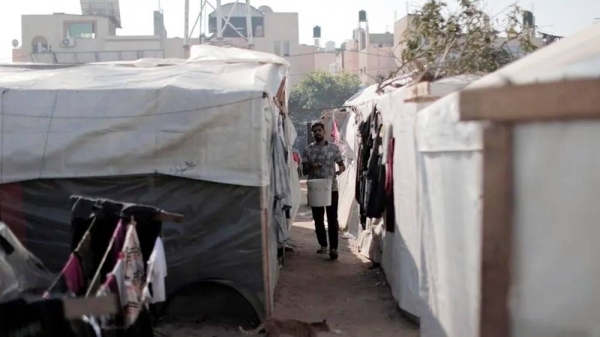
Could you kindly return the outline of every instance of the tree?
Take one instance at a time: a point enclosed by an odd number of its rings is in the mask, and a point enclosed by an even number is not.
[[[304,76],[299,84],[292,88],[289,100],[289,108],[292,113],[307,109],[319,111],[343,105],[344,102],[358,91],[360,87],[360,82],[358,76],[349,74],[333,75],[329,73],[321,71],[314,71]]]
[[[479,74],[492,72],[515,60],[520,56],[515,51],[528,53],[536,49],[531,41],[532,31],[523,25],[521,19],[523,11],[514,4],[494,17],[490,17],[483,9],[485,3],[481,0],[458,0],[458,9],[451,13],[448,6],[444,1],[428,0],[419,11],[409,17],[409,28],[397,47],[400,51],[399,68],[388,76],[387,80],[402,74],[412,77],[417,82],[425,77],[433,79],[464,74]],[[379,90],[386,86],[382,80]]]

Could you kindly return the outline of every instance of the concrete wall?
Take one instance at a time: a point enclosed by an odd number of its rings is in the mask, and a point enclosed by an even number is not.
[[[22,47],[13,52],[13,61],[20,62],[63,63],[77,63],[106,62],[124,60],[135,60],[141,58],[185,58],[182,38],[164,39],[158,36],[115,36],[116,27],[108,18],[65,14],[55,14],[53,15],[22,15]],[[95,24],[95,38],[76,38],[74,47],[61,47],[61,41],[66,35],[66,24],[76,22],[89,22]],[[47,52],[35,53],[31,42],[42,36],[47,42]]]
[[[397,69],[396,59],[394,58],[393,47],[384,47],[380,48],[375,45],[370,45],[369,47],[362,51],[359,57],[360,62],[359,66],[362,70],[360,77],[363,84],[370,85],[378,82],[388,77],[391,72]]]

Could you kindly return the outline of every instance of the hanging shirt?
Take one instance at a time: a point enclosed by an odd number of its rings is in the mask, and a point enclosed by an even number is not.
[[[166,297],[165,284],[164,280],[167,275],[167,266],[162,239],[160,237],[156,239],[154,248],[148,262],[148,271],[144,293],[145,302],[155,303],[164,302],[166,301]],[[152,288],[152,294],[150,294],[150,284]]]
[[[71,254],[69,259],[67,263],[63,269],[62,274],[65,280],[68,289],[72,294],[77,294],[85,288],[86,284],[84,279],[83,272],[79,259],[76,254]]]
[[[145,269],[139,241],[136,230],[135,225],[129,225],[127,231],[123,248],[124,258],[124,275],[125,295],[127,299],[125,306],[125,318],[126,326],[134,324],[141,309],[141,301],[143,289],[145,285]]]

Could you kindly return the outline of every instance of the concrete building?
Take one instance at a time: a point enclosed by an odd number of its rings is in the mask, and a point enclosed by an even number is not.
[[[154,12],[155,36],[116,36],[116,30],[121,27],[121,20],[118,0],[81,0],[82,15],[59,13],[48,15],[22,15],[22,26],[21,47],[13,50],[13,62],[51,63],[56,64],[75,64],[95,62],[105,62],[127,60],[135,60],[141,58],[184,58],[183,39],[178,38],[168,39],[162,12]]]
[[[315,70],[328,71],[335,71],[336,56],[335,51],[335,43],[329,42],[323,49],[320,45],[320,27],[315,27],[314,33],[318,32],[319,36],[315,36],[315,45],[299,44],[299,13],[276,12],[268,6],[253,7],[243,3],[230,3],[221,6],[221,37],[218,33],[218,12],[214,11],[209,14],[209,36],[206,42],[216,44],[225,44],[245,48],[253,48],[254,50],[272,53],[285,58],[290,62],[290,82],[292,86],[300,82],[303,76]],[[249,25],[252,30],[252,34],[247,34]],[[247,13],[250,13],[250,22],[247,21]]]
[[[388,32],[381,34],[374,34],[369,32],[368,23],[366,16],[366,12],[362,11],[359,14],[359,23],[358,28],[353,31],[353,38],[345,42],[337,55],[336,60],[337,71],[346,73],[355,74],[359,77],[363,85],[370,85],[388,77],[389,74],[396,69],[396,64],[394,54],[394,35]]]

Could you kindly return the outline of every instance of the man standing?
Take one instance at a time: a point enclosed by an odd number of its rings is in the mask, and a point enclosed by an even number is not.
[[[321,247],[316,253],[323,254],[327,253],[327,232],[325,229],[324,217],[327,213],[329,241],[330,248],[329,253],[331,259],[335,261],[338,257],[337,249],[338,247],[338,233],[339,229],[338,218],[338,201],[339,197],[336,176],[344,172],[345,167],[341,153],[337,145],[330,143],[325,140],[325,128],[322,121],[318,121],[312,124],[311,131],[315,141],[305,149],[302,156],[303,170],[306,175],[308,175],[308,180],[315,179],[332,179],[332,192],[331,205],[327,207],[313,207],[312,212],[315,223],[315,228],[318,241]],[[336,172],[336,163],[340,168]]]

